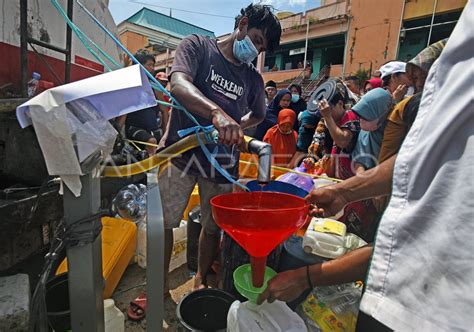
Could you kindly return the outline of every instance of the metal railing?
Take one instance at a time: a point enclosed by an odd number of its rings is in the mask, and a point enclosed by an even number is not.
[[[330,65],[325,65],[314,79],[308,82],[308,84],[302,86],[302,94],[303,96],[307,96],[311,95],[322,82],[329,76],[330,70]]]

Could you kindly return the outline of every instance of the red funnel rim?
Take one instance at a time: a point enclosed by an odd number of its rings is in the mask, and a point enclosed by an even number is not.
[[[253,211],[257,210],[261,212],[275,212],[274,208],[270,209],[270,208],[264,209],[266,208],[246,208],[234,207],[226,205],[219,204],[218,202],[228,196],[256,194],[263,195],[279,196],[282,200],[286,199],[290,199],[298,202],[298,201],[302,203],[302,205],[293,207],[278,208],[277,211],[285,211],[300,210],[302,207],[307,205],[304,199],[294,195],[284,193],[272,192],[238,192],[236,193],[228,193],[213,197],[210,201],[211,205],[218,208],[234,211]]]

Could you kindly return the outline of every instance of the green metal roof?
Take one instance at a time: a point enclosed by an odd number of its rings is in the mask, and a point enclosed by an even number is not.
[[[183,38],[192,34],[197,34],[211,37],[212,38],[216,38],[213,32],[194,25],[172,17],[157,12],[144,7],[125,21],[159,31],[178,37]]]

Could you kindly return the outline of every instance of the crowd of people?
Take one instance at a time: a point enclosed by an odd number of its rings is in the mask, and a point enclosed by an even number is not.
[[[279,86],[273,81],[265,82],[250,62],[262,51],[271,51],[279,45],[281,25],[268,6],[251,4],[237,15],[233,34],[221,41],[194,35],[185,38],[177,49],[172,70],[167,77],[159,73],[164,85],[169,77],[171,94],[204,126],[213,124],[219,133],[219,142],[208,149],[219,151],[217,160],[238,180],[238,148],[245,134],[272,144],[273,165],[291,168],[303,165],[308,173],[333,177],[345,181],[336,185],[313,191],[306,200],[313,205],[311,214],[329,216],[343,208],[344,213],[340,220],[346,224],[349,231],[358,235],[371,244],[335,261],[278,274],[258,301],[292,300],[310,285],[326,285],[368,279],[362,303],[361,325],[364,319],[378,331],[420,326],[424,328],[435,326],[447,329],[460,326],[474,306],[462,291],[469,287],[472,291],[472,268],[463,276],[460,261],[447,262],[452,256],[444,244],[429,242],[430,234],[434,240],[452,240],[460,259],[472,265],[472,254],[459,251],[457,237],[431,233],[428,218],[433,220],[432,228],[442,232],[451,233],[431,211],[447,216],[436,204],[449,210],[457,219],[452,227],[472,230],[472,211],[446,205],[445,197],[467,195],[470,190],[461,183],[474,159],[468,144],[472,145],[472,98],[468,96],[468,86],[472,86],[472,73],[463,73],[462,64],[472,66],[472,34],[463,36],[460,30],[472,24],[473,3],[470,3],[450,40],[442,40],[426,48],[408,62],[390,61],[381,66],[375,76],[360,84],[358,77],[330,78],[324,83],[332,86],[333,92],[328,99],[309,100],[298,84]],[[207,287],[206,277],[219,249],[220,229],[213,220],[209,200],[214,196],[232,191],[232,184],[215,171],[198,147],[173,160],[167,170],[159,177],[165,224],[165,264],[164,271],[168,271],[172,245],[172,228],[178,226],[194,186],[199,185],[202,230],[199,241],[198,270],[194,280],[194,289]],[[158,106],[152,109],[139,111],[123,120],[128,138],[167,146],[179,140],[178,131],[195,125],[182,111]],[[467,306],[454,315],[462,321],[450,322],[447,314],[426,307],[439,307],[435,302],[453,305],[459,301]],[[434,180],[447,167],[450,186],[443,187]],[[135,57],[145,66],[154,59],[141,53]],[[460,271],[450,271],[449,263],[459,267]],[[433,137],[432,132],[440,134],[433,141],[422,135]],[[448,296],[447,287],[460,297]],[[157,148],[147,146],[151,155]],[[451,84],[459,87],[459,91],[452,91]],[[460,202],[448,199],[456,207]],[[404,220],[398,220],[399,214],[404,214]],[[424,194],[433,202],[425,202]],[[442,278],[451,285],[443,285]],[[367,272],[372,257],[371,271]],[[373,245],[377,233],[377,244]]]

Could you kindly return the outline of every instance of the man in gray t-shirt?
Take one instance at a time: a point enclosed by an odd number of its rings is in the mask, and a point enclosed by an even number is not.
[[[202,126],[213,125],[219,133],[219,144],[208,146],[210,151],[217,151],[217,160],[236,180],[238,176],[238,146],[243,140],[243,129],[255,126],[263,120],[265,114],[264,87],[262,77],[251,63],[261,51],[273,51],[279,44],[281,29],[278,19],[274,16],[269,6],[252,4],[242,10],[236,19],[233,33],[228,37],[219,41],[196,35],[189,36],[181,42],[176,52],[170,76],[171,92],[178,102],[194,115]],[[215,257],[219,238],[219,229],[213,220],[209,201],[213,196],[232,191],[232,186],[219,172],[214,169],[200,148],[195,148],[172,160],[168,168],[160,176],[160,185],[165,225],[165,276],[167,276],[173,242],[172,228],[177,227],[181,219],[194,186],[198,183],[201,205],[201,223],[203,227],[199,240],[198,269],[194,283],[194,289],[205,287],[207,273]],[[168,127],[161,144],[168,146],[180,140],[177,131],[195,126],[194,122],[183,112],[173,108]],[[165,294],[169,283],[165,282]]]

